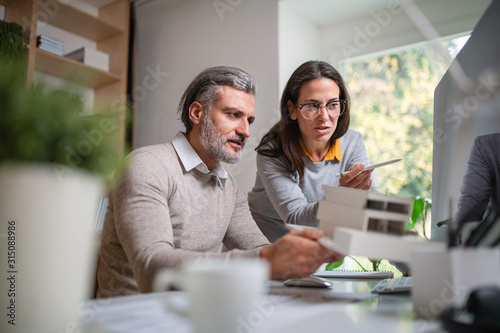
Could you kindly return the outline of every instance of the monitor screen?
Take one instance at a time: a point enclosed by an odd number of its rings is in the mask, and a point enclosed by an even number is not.
[[[454,217],[457,212],[459,200],[462,195],[461,190],[469,159],[476,138],[493,133],[500,133],[500,42],[500,19],[500,1],[493,1],[483,15],[474,29],[469,40],[455,59],[435,90],[434,113],[432,199],[432,239],[446,240],[447,231],[445,227],[437,227],[438,222]]]

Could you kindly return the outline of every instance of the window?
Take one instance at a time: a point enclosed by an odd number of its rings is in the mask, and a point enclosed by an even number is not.
[[[371,163],[377,163],[396,158],[402,158],[403,161],[393,165],[377,169],[375,173],[380,192],[395,195],[431,197],[432,167],[433,101],[435,88],[449,66],[449,62],[428,43],[361,59],[345,61],[342,65],[342,71],[351,95],[351,128],[363,133]],[[439,43],[452,59],[456,56],[470,36],[464,36],[441,41]]]

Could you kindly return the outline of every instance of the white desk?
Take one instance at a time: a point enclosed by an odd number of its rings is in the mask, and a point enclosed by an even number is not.
[[[250,317],[242,320],[241,332],[250,332],[249,328],[253,328],[255,333],[274,333],[278,332],[297,333],[312,332],[316,333],[327,332],[443,332],[439,322],[420,320],[413,320],[410,295],[387,295],[370,297],[370,290],[379,280],[361,280],[333,279],[334,284],[331,289],[293,288],[283,286],[281,282],[269,281],[269,293]],[[88,331],[93,333],[102,332],[152,333],[157,332],[195,333],[186,315],[188,307],[187,295],[183,292],[166,292],[120,297],[91,301],[82,313],[85,320],[90,323]],[[356,302],[351,299],[359,297],[367,299]],[[216,299],[213,306],[217,306]]]

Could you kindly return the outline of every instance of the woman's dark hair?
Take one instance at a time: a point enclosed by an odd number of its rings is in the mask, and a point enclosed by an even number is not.
[[[295,104],[297,104],[301,88],[303,84],[309,81],[320,78],[327,78],[332,80],[338,85],[340,92],[339,99],[347,101],[344,112],[338,119],[338,123],[336,129],[329,142],[330,146],[334,143],[336,139],[341,137],[348,131],[350,120],[350,98],[344,82],[338,71],[331,65],[323,61],[309,61],[304,63],[296,69],[288,81],[283,92],[280,103],[281,119],[264,136],[255,150],[260,154],[271,157],[277,158],[283,155],[286,157],[288,171],[292,173],[296,170],[302,180],[304,173],[304,163],[302,159],[300,141],[300,129],[297,121],[291,120],[287,104],[290,101]]]

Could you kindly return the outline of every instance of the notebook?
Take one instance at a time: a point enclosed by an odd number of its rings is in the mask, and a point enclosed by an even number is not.
[[[338,278],[361,279],[389,279],[394,277],[394,273],[387,271],[372,271],[350,270],[334,270],[328,271],[319,271],[312,274],[313,276],[329,278]]]

